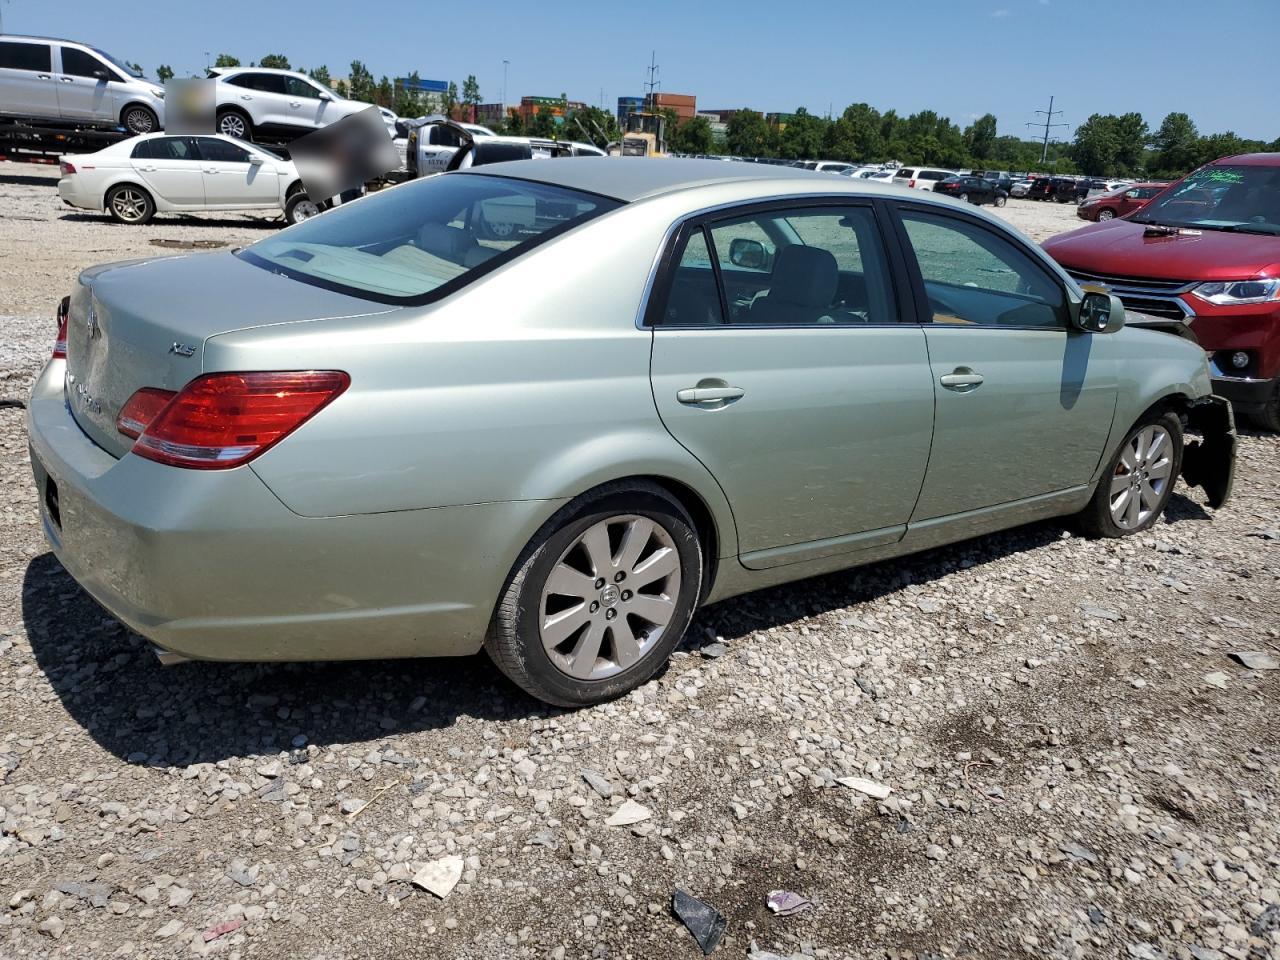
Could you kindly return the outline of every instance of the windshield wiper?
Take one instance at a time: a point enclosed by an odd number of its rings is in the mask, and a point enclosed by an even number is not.
[[[1249,223],[1247,224],[1232,224],[1210,227],[1223,232],[1230,232],[1269,235],[1280,235],[1280,225],[1265,223]]]

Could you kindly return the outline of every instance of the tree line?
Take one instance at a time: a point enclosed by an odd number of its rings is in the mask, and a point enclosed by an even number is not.
[[[676,112],[666,109],[668,146],[672,152],[797,160],[824,159],[877,163],[891,160],[950,168],[986,168],[1111,176],[1173,178],[1226,154],[1280,150],[1280,137],[1271,142],[1241,138],[1231,131],[1202,135],[1186,112],[1169,113],[1154,132],[1139,113],[1094,114],[1078,127],[1071,143],[1053,143],[1042,161],[1042,142],[998,133],[996,117],[988,112],[963,128],[929,109],[903,117],[893,110],[882,112],[866,103],[854,103],[836,117],[821,117],[799,107],[784,123],[770,123],[762,113],[747,108],[733,112],[722,134],[715,131],[709,119],[698,116],[677,124]],[[270,54],[249,65],[298,70],[346,97],[386,107],[407,118],[435,113],[455,116],[481,103],[479,84],[472,74],[460,86],[451,81],[443,93],[423,93],[412,88],[419,74],[411,74],[407,85],[396,84],[384,74],[378,81],[364,63],[352,60],[348,79],[332,79],[327,67],[293,68],[284,54]],[[498,125],[498,133],[589,141],[603,148],[621,136],[614,113],[591,105],[570,110],[567,96],[562,93],[561,123],[550,106],[541,106],[527,121],[517,112],[510,112]],[[240,59],[226,53],[218,55],[215,67],[240,67]],[[171,67],[161,64],[156,74],[163,83],[174,75]]]

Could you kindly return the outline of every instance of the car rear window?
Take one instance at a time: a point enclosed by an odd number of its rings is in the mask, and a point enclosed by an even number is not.
[[[482,174],[444,174],[380,192],[349,205],[343,205],[255,243],[238,254],[250,263],[304,282],[379,302],[412,305],[438,300],[550,238],[621,205],[618,200],[540,183]]]
[[[895,179],[898,178],[910,179],[916,176],[914,169],[906,168],[899,169],[895,175]]]

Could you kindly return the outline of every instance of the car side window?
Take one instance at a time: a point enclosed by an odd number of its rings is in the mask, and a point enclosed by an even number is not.
[[[182,161],[198,161],[190,137],[155,137],[139,142],[134,148],[131,155],[133,159],[175,160]]]
[[[319,99],[320,91],[316,88],[300,78],[294,77],[285,77],[286,93],[291,96],[313,99]]]
[[[989,326],[1065,328],[1068,322],[1064,287],[1014,243],[967,219],[904,209],[899,213],[916,259],[935,323]]]
[[[716,258],[730,324],[803,325],[890,323],[897,322],[886,256],[873,212],[869,206],[825,206],[812,208],[773,209],[711,224],[710,230],[712,255]]]
[[[278,75],[249,73],[250,74],[240,74],[228,81],[243,87],[261,92],[283,94],[285,93],[284,77]]]
[[[109,70],[107,66],[91,55],[75,48],[61,47],[62,73],[69,75],[92,79],[96,79],[95,72],[106,73],[107,79],[112,80],[117,79],[113,71]]]
[[[460,147],[461,143],[460,136],[456,130],[440,123],[430,127],[430,143],[437,146]]]
[[[220,139],[209,137],[200,137],[199,142],[199,149],[202,160],[214,162],[249,163],[249,153],[244,149]]]
[[[724,319],[713,265],[704,228],[699,226],[684,234],[670,279],[663,311],[659,322],[663,326],[703,326],[723,323]]]
[[[52,62],[51,47],[47,44],[0,41],[0,68],[38,72],[50,72]]]

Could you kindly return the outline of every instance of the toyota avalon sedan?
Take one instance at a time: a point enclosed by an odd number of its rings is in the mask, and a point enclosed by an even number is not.
[[[699,606],[759,588],[893,557],[1048,517],[1073,515],[1097,536],[1133,535],[1157,523],[1180,476],[1219,506],[1230,492],[1235,440],[1229,404],[1212,397],[1204,353],[1186,339],[1125,325],[1119,299],[1082,289],[1033,244],[976,208],[939,196],[766,165],[586,158],[570,163],[500,163],[416,181],[343,206],[237,251],[99,266],[83,272],[61,311],[57,347],[34,388],[27,421],[46,537],[66,569],[113,614],[154,643],[165,659],[292,660],[470,655],[483,648],[512,680],[543,701],[574,707],[613,698],[650,678],[666,661]]]

